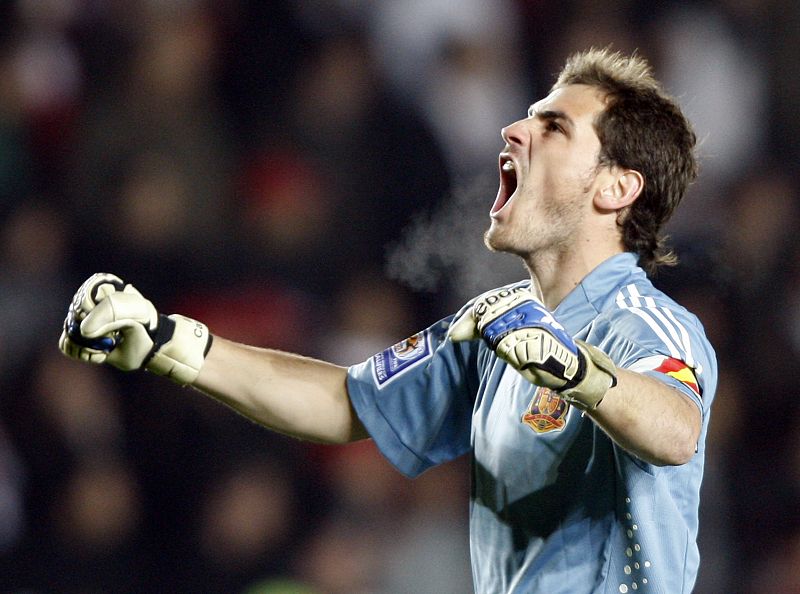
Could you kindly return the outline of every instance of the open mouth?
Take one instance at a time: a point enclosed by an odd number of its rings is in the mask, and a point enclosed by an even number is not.
[[[504,153],[500,155],[499,163],[500,179],[498,194],[490,212],[491,216],[499,213],[512,199],[517,187],[517,174],[516,167],[510,155]]]

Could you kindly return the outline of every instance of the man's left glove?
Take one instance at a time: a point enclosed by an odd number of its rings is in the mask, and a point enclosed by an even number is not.
[[[472,340],[481,338],[503,359],[516,369],[530,382],[556,391],[568,401],[583,410],[596,408],[610,387],[616,386],[616,369],[610,358],[599,349],[580,340],[573,340],[564,328],[544,306],[538,302],[528,288],[518,287],[492,290],[479,297],[467,311],[452,323],[447,335],[454,341]]]
[[[158,313],[153,304],[131,285],[112,274],[98,273],[89,278],[79,289],[71,302],[59,342],[59,349],[69,357],[97,364],[107,363],[125,371],[144,368],[156,374],[165,376],[182,385],[190,384],[197,378],[213,338],[205,325],[197,321],[178,315],[165,316]]]

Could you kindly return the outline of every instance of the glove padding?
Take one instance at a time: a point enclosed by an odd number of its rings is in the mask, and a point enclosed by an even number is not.
[[[481,338],[504,360],[517,370],[530,382],[557,391],[567,401],[584,410],[596,408],[610,387],[616,386],[616,369],[610,358],[597,348],[580,340],[573,340],[564,328],[544,306],[538,302],[527,288],[518,287],[493,290],[479,297],[469,309],[452,323],[447,335],[454,341],[472,340]]]
[[[96,364],[107,363],[125,371],[144,368],[156,374],[165,376],[182,385],[190,384],[196,379],[211,344],[212,336],[204,324],[180,315],[160,315],[151,302],[142,296],[133,286],[110,274],[98,273],[89,278],[77,292],[70,306],[59,343],[60,350],[70,357]]]

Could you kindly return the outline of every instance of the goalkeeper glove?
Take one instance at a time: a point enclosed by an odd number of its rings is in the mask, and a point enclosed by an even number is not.
[[[77,291],[70,305],[59,342],[59,349],[69,357],[97,364],[106,363],[125,371],[143,368],[158,375],[163,375],[182,385],[190,384],[196,379],[213,339],[205,324],[179,315],[161,316],[150,301],[131,285],[112,274],[99,273],[90,277]]]
[[[592,409],[598,405],[609,388],[616,385],[616,369],[610,358],[596,347],[580,340],[573,340],[564,328],[544,306],[536,300],[527,288],[518,287],[493,290],[479,297],[467,311],[452,323],[447,335],[454,341],[470,340],[481,338],[504,360],[517,370],[530,382],[556,391],[566,400],[583,410]]]

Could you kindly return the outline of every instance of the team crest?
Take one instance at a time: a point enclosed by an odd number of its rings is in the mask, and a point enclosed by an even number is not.
[[[566,417],[569,410],[569,404],[559,394],[548,388],[539,387],[536,391],[527,410],[522,416],[521,421],[537,433],[543,433],[562,430],[566,423]]]
[[[425,331],[414,335],[387,349],[373,356],[373,372],[377,385],[382,386],[400,374],[408,370],[429,357],[432,353],[429,332]]]

